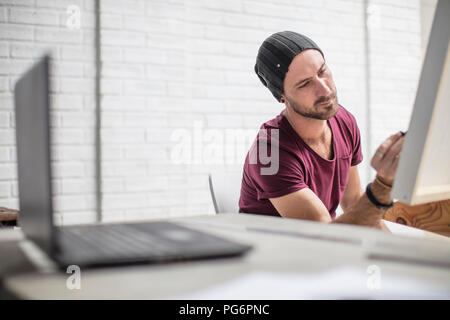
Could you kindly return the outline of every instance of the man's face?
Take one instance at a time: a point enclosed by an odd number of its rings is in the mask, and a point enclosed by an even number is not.
[[[325,62],[323,57],[319,51],[313,49],[309,49],[302,52],[293,59],[286,74],[284,81],[284,92],[282,96],[287,102],[287,105],[291,107],[296,113],[304,117],[323,120],[327,120],[335,115],[338,110],[338,102],[336,93],[336,89],[331,72]]]

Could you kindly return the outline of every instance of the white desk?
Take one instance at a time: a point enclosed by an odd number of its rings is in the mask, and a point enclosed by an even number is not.
[[[85,270],[81,272],[81,290],[70,290],[66,288],[66,281],[69,275],[64,273],[39,274],[35,273],[16,276],[5,279],[4,284],[8,290],[21,297],[35,299],[167,299],[183,297],[224,284],[256,271],[273,272],[280,274],[293,273],[314,276],[322,272],[336,269],[345,266],[350,266],[365,273],[369,265],[379,266],[383,278],[411,281],[419,280],[423,283],[444,292],[444,298],[450,299],[450,264],[442,266],[372,259],[367,258],[368,251],[391,252],[407,252],[420,260],[442,256],[445,263],[450,262],[450,242],[447,238],[418,230],[409,230],[412,237],[396,235],[373,229],[346,225],[328,224],[281,218],[242,214],[221,214],[214,216],[204,216],[169,219],[190,227],[209,232],[244,243],[252,244],[255,248],[243,257],[185,262],[156,265],[141,265]],[[407,233],[408,227],[397,226],[397,232]],[[298,296],[288,297],[294,299]],[[274,298],[273,294],[268,298]]]

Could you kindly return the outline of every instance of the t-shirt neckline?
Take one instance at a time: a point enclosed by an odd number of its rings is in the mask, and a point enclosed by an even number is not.
[[[334,120],[334,116],[326,121],[329,126],[332,134],[332,139],[333,157],[331,160],[327,159],[324,158],[320,155],[307,144],[303,139],[295,130],[291,125],[287,118],[285,117],[285,113],[286,109],[284,109],[281,113],[282,121],[284,121],[291,132],[301,143],[304,147],[305,147],[316,157],[321,160],[329,163],[333,163],[335,162],[337,158],[335,142],[335,135],[334,128],[333,124],[331,120]]]

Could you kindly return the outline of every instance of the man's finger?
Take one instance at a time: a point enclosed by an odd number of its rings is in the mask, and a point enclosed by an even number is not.
[[[396,141],[390,148],[387,152],[385,156],[387,162],[388,161],[390,163],[399,158],[405,138],[403,137],[402,137]]]
[[[399,160],[400,156],[398,154],[394,159],[393,168],[391,169],[395,172],[396,172],[399,164]]]
[[[388,151],[402,136],[401,132],[399,132],[391,136],[383,142],[377,150],[378,151],[383,154],[383,157]]]
[[[371,162],[371,166],[375,169],[378,169],[381,163],[381,161],[394,143],[402,136],[401,132],[399,132],[393,135],[392,135],[383,142],[377,149],[373,157]]]

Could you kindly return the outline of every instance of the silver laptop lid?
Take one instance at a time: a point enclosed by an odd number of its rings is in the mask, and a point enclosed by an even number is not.
[[[33,241],[49,254],[53,251],[54,237],[52,196],[49,141],[50,137],[49,130],[49,56],[45,56],[28,71],[17,81],[14,92],[15,102],[16,142],[17,149],[18,183],[20,210],[19,221],[21,227],[26,236]]]

